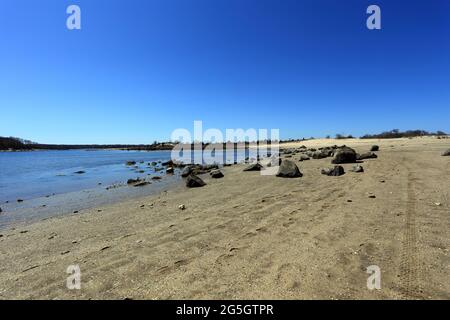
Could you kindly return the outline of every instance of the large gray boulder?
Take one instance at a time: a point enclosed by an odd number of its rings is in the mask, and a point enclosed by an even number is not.
[[[354,149],[347,147],[342,147],[336,151],[334,158],[332,161],[333,164],[354,163],[355,163],[357,159],[357,155]]]
[[[293,161],[287,160],[283,160],[279,168],[277,173],[277,177],[292,178],[298,177],[302,177],[302,174],[297,166]]]

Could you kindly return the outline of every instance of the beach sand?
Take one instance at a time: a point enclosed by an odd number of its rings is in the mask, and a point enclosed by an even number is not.
[[[343,165],[347,173],[339,178],[321,175],[320,168],[331,166],[330,158],[296,162],[303,174],[302,178],[288,179],[262,175],[258,172],[242,172],[245,164],[223,168],[224,179],[212,179],[207,175],[202,176],[207,184],[204,188],[188,189],[183,184],[161,194],[84,211],[74,215],[54,218],[0,232],[0,299],[308,299],[450,299],[450,157],[442,157],[441,153],[450,147],[450,139],[415,138],[383,140],[315,140],[287,144],[283,147],[303,146],[314,147],[346,144],[360,152],[368,151],[372,144],[379,145],[378,159],[364,160],[364,173],[351,173],[352,164]],[[81,272],[81,290],[66,289],[66,268],[70,265],[79,265]],[[380,266],[381,273],[381,290],[369,290],[366,285],[369,275],[365,270],[372,265]],[[181,204],[185,204],[186,210],[178,209]]]

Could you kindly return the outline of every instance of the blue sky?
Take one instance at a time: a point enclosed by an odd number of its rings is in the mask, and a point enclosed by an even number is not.
[[[150,143],[154,140],[167,140],[175,128],[192,129],[194,120],[202,120],[204,128],[280,128],[281,138],[290,138],[333,135],[337,133],[359,135],[397,128],[450,131],[450,0],[425,1],[305,0],[160,0],[3,0],[0,12],[0,136],[16,136],[44,143]],[[66,28],[66,8],[72,4],[80,5],[82,12],[82,30],[70,31]],[[366,8],[371,4],[380,5],[382,15],[382,30],[369,31],[366,27]]]

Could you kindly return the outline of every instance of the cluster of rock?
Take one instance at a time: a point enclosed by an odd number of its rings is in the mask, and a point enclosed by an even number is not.
[[[182,169],[181,176],[186,179],[186,186],[189,188],[203,187],[207,184],[200,178],[197,176],[200,174],[210,173],[211,178],[218,179],[225,177],[222,172],[217,165],[205,165],[195,164],[193,165],[187,165]]]
[[[311,159],[321,159],[333,157],[331,163],[337,165],[331,168],[322,169],[322,174],[330,176],[340,176],[345,174],[345,170],[340,164],[355,163],[365,159],[378,158],[374,152],[378,151],[379,147],[375,145],[371,147],[370,152],[359,154],[353,149],[344,145],[340,146],[335,145],[330,147],[314,148],[308,148],[304,146],[294,149],[281,150],[285,159],[275,156],[269,155],[269,161],[266,165],[266,167],[278,166],[277,177],[288,178],[293,178],[302,177],[303,175],[294,161],[286,159],[294,156],[299,155],[298,161],[303,162]],[[203,187],[207,184],[197,175],[209,173],[211,178],[218,179],[225,177],[218,165],[182,164],[170,160],[161,164],[166,168],[166,173],[170,174],[174,173],[174,168],[181,168],[181,176],[186,179],[186,187],[191,188]],[[260,171],[266,169],[260,163],[260,156],[256,159],[245,158],[245,163],[253,162],[242,170],[246,172],[253,171]],[[144,182],[138,179],[136,180],[130,179],[127,183],[136,186],[140,186]],[[364,172],[363,166],[356,165],[350,170],[353,172]],[[136,163],[131,161],[126,165],[133,165]],[[157,165],[152,162],[151,165]]]

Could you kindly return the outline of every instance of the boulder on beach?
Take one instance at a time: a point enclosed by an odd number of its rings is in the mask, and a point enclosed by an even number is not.
[[[321,159],[326,158],[330,156],[332,151],[327,149],[321,149],[323,150],[319,150],[312,153],[312,158],[315,159]]]
[[[297,166],[293,161],[287,160],[283,160],[280,166],[276,175],[277,177],[292,178],[298,177],[302,177],[302,174]]]
[[[377,145],[373,145],[370,150],[372,152],[379,151],[379,146]]]
[[[201,179],[197,176],[193,175],[191,175],[187,177],[186,184],[187,187],[190,188],[202,187],[206,185],[206,183]]]
[[[443,152],[442,156],[450,156],[450,149],[446,150],[445,152]]]
[[[212,171],[211,170],[210,174],[212,178],[216,178],[215,179],[224,177],[223,173],[219,170],[217,169]]]
[[[166,173],[169,174],[173,174],[174,172],[174,168],[173,167],[169,167],[166,169]]]
[[[191,174],[193,170],[193,166],[187,166],[185,167],[184,167],[181,173],[182,178],[183,177],[187,177]]]
[[[354,149],[347,147],[342,147],[336,151],[334,158],[332,161],[333,164],[354,163],[355,163],[357,159],[357,155]]]
[[[303,155],[300,156],[299,161],[305,161],[310,160],[310,156],[309,158],[308,156],[303,154]]]
[[[364,168],[362,166],[358,165],[354,166],[353,167],[351,170],[353,172],[360,173],[364,172]]]
[[[261,164],[259,163],[254,163],[256,164],[252,164],[245,168],[243,171],[261,171],[262,167],[263,168]]]
[[[361,160],[377,158],[378,157],[375,153],[371,152],[367,152],[360,155],[357,155],[357,160]]]
[[[340,176],[346,173],[343,167],[341,166],[336,166],[333,168],[326,168],[321,170],[321,173],[328,176]]]
[[[281,158],[274,156],[272,156],[270,160],[266,165],[267,167],[278,166],[280,165],[282,161]]]

